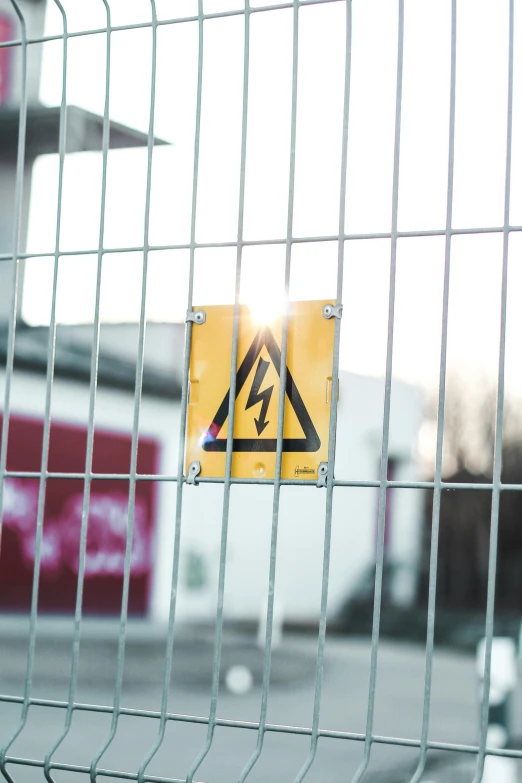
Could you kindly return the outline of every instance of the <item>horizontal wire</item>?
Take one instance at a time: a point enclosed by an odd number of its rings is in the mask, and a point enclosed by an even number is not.
[[[478,745],[445,742],[429,741],[428,748],[432,750],[443,750],[473,754],[478,754]],[[416,739],[373,734],[372,743],[416,748],[420,747],[420,740]],[[312,727],[265,723],[265,730],[275,733],[311,736]],[[366,735],[361,732],[352,732],[330,729],[319,729],[319,737],[364,742]],[[238,728],[259,731],[259,723],[255,721],[248,721],[220,718],[215,718],[216,725],[226,728]],[[169,721],[208,725],[209,717],[167,712],[166,717]],[[119,715],[157,719],[161,718],[161,712],[120,707],[118,711]],[[79,711],[110,714],[114,711],[112,706],[84,703],[74,703],[73,709]],[[32,697],[29,702],[30,705],[52,708],[66,709],[69,702],[49,699],[40,699]],[[487,748],[487,754],[517,759],[522,758],[522,750],[500,748]],[[43,766],[43,761],[7,756],[6,763],[29,764],[35,766]],[[90,768],[77,765],[64,765],[54,761],[50,768],[87,772]],[[0,702],[19,704],[23,702],[23,697],[0,694]],[[131,775],[134,780],[137,776],[130,773],[111,773],[97,769],[98,774],[112,774]],[[161,780],[153,776],[148,776],[144,779],[148,781]],[[176,778],[164,778],[165,781],[174,782]]]
[[[240,243],[233,240],[218,242],[205,242],[168,244],[143,246],[137,245],[102,248],[102,254],[136,252],[152,252],[176,250],[204,249],[236,247],[240,244],[244,246],[286,245],[287,241],[284,237],[274,239],[264,239],[244,240]],[[450,230],[442,229],[436,229],[401,231],[397,231],[398,238],[411,238],[501,233],[522,232],[522,225],[515,225],[507,228],[495,226],[489,227],[454,228]],[[289,240],[291,244],[300,244],[324,242],[339,242],[339,234],[333,235],[293,237]],[[345,241],[352,241],[378,239],[391,239],[391,232],[374,232],[372,233],[356,233],[346,234],[341,238]],[[98,255],[98,248],[84,249],[58,251],[60,256]],[[54,257],[55,252],[27,252],[17,254],[20,259]],[[0,261],[7,261],[12,260],[12,254],[0,254]]]
[[[123,473],[48,472],[47,472],[44,476],[48,479],[97,480],[116,480],[129,481],[132,475]],[[492,482],[442,482],[440,485],[443,490],[469,490],[492,491],[494,487]],[[387,488],[408,489],[431,489],[435,487],[435,481],[424,481],[388,480],[383,483]],[[332,485],[342,487],[369,488],[380,488],[382,483],[378,480],[349,480],[333,479]],[[178,476],[171,474],[135,474],[136,481],[178,482]],[[265,478],[247,478],[231,477],[231,483],[236,484],[273,485],[275,479]],[[10,478],[40,479],[41,473],[37,471],[20,471],[6,470],[4,476]],[[306,486],[316,488],[316,482],[304,479],[281,479],[281,484],[289,486]],[[207,484],[221,484],[225,481],[224,477],[203,477],[198,479],[198,483]],[[500,491],[522,491],[522,484],[508,483],[500,485]]]
[[[118,770],[113,770],[97,768],[96,773],[98,775],[127,780],[137,780],[137,773],[126,772]],[[52,770],[57,770],[82,773],[84,774],[89,772],[89,768],[81,765],[71,764],[56,762],[52,762],[48,768]],[[36,767],[43,767],[44,762],[36,759],[9,756],[5,758],[7,763]],[[145,776],[144,781],[156,783],[185,783],[185,779],[175,778],[167,778],[155,776]]]
[[[118,32],[139,29],[146,29],[152,27],[152,21],[110,26],[71,32],[47,36],[43,36],[27,39],[27,44],[39,44],[54,41],[85,36]],[[155,23],[157,27],[194,22],[198,22],[200,18],[208,20],[239,16],[246,14],[244,7],[239,9],[203,14],[201,18],[197,15],[159,20]],[[248,10],[249,14],[292,9],[294,5],[293,1],[280,4],[274,4],[250,8]],[[302,7],[344,2],[346,0],[298,0],[298,5]],[[19,38],[0,43],[0,48],[21,46],[22,42]]]

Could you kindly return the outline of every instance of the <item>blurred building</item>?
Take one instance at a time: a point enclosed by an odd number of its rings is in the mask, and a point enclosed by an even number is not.
[[[146,477],[136,480],[133,547],[131,559],[130,612],[162,622],[168,617],[174,538],[177,482],[183,325],[149,324],[145,347],[145,363],[139,417],[137,472]],[[117,614],[120,608],[126,535],[132,431],[135,412],[134,394],[138,325],[104,325],[101,332],[92,471],[105,476],[92,481],[85,572],[84,608],[87,613]],[[92,326],[58,327],[47,470],[59,476],[47,479],[40,584],[40,610],[69,613],[74,608],[86,457]],[[47,329],[22,327],[18,333],[11,391],[11,413],[4,515],[4,535],[0,574],[0,607],[6,610],[26,610],[30,603],[45,408]],[[376,480],[379,472],[383,384],[381,380],[341,373],[336,476],[363,484],[335,489],[330,576],[330,615],[335,618],[374,562],[379,489],[363,483]],[[311,623],[318,614],[321,587],[326,492],[311,486],[281,488],[277,579],[278,599],[288,620]],[[267,592],[273,489],[269,486],[235,485],[232,490],[226,572],[226,616],[233,620],[256,620]],[[215,611],[222,515],[223,485],[206,484],[184,488],[178,603],[179,617],[211,621]],[[419,562],[423,498],[420,490],[392,490],[388,495],[386,548],[388,562],[395,566],[390,589],[394,602],[407,606],[415,600]],[[417,480],[416,443],[422,416],[422,397],[418,390],[401,383],[393,384],[390,438],[390,479]],[[161,481],[147,480],[146,474],[161,474]],[[5,331],[2,343],[2,365],[5,359]]]
[[[34,572],[38,507],[44,488],[38,476],[46,470],[38,605],[42,612],[69,613],[75,608],[80,542],[88,434],[93,325],[57,326],[50,410],[46,411],[49,333],[46,327],[29,327],[20,317],[32,167],[37,155],[58,152],[60,113],[58,108],[42,106],[38,101],[41,45],[28,45],[27,126],[20,213],[17,200],[17,151],[21,97],[21,45],[0,48],[0,381],[2,406],[7,381],[10,385],[10,419],[0,564],[0,610],[26,612],[30,604]],[[120,611],[128,520],[134,520],[130,555],[129,611],[134,614],[165,622],[169,610],[175,530],[182,359],[184,324],[148,323],[139,415],[135,395],[138,324],[103,324],[101,328],[92,463],[83,606],[86,613],[114,615]],[[355,591],[375,559],[378,490],[372,485],[380,473],[383,380],[341,374],[336,476],[361,484],[336,489],[333,519],[329,611],[333,617]],[[282,487],[279,529],[277,587],[278,600],[288,620],[311,622],[317,619],[321,592],[326,491],[311,487]],[[227,556],[225,612],[231,620],[256,620],[267,594],[273,490],[270,486],[236,485],[232,489]],[[215,614],[222,516],[223,485],[207,484],[183,489],[178,615],[186,619],[211,620]],[[386,545],[388,560],[395,565],[391,593],[397,604],[410,605],[416,592],[422,517],[422,492],[393,490],[388,497]],[[422,416],[422,398],[419,390],[397,382],[393,384],[390,441],[390,478],[417,479],[416,444]],[[101,150],[103,118],[76,107],[67,107],[66,153]],[[13,375],[6,377],[14,255],[19,257],[19,283]],[[19,0],[30,40],[43,35],[45,2]],[[0,0],[0,41],[21,40],[21,27],[10,1]],[[148,139],[138,131],[110,121],[110,147],[144,146]],[[133,437],[137,445],[136,478],[132,473]],[[128,513],[129,490],[133,499],[133,514]],[[13,233],[20,214],[19,239]],[[161,474],[158,482],[147,477]]]
[[[27,47],[27,81],[23,85],[22,58],[21,51],[22,27],[13,5],[9,0],[0,0],[0,321],[5,320],[10,310],[12,265],[4,262],[16,251],[20,253],[18,315],[21,310],[24,263],[27,235],[32,172],[35,159],[40,155],[57,153],[59,148],[60,108],[42,105],[39,100],[42,45],[31,42]],[[75,106],[67,106],[65,129],[65,151],[68,153],[102,150],[103,117]],[[18,4],[25,20],[27,40],[37,39],[44,34],[46,0],[20,0]],[[109,144],[111,149],[147,146],[147,136],[132,128],[110,121]],[[22,175],[22,189],[17,188],[17,157],[21,103],[24,98],[27,105],[25,157]],[[1,47],[1,43],[16,41],[17,45]],[[19,225],[19,236],[15,237],[15,226]],[[154,144],[163,144],[163,140],[155,139]],[[20,210],[16,199],[20,198]]]
[[[2,551],[0,557],[0,609],[26,612],[30,603],[35,555],[35,540],[40,482],[36,476],[42,469],[42,452],[47,453],[43,465],[50,474],[70,474],[69,478],[49,478],[46,483],[39,603],[42,612],[71,612],[75,603],[84,483],[83,478],[72,477],[86,472],[90,394],[92,326],[57,327],[51,401],[48,449],[44,450],[48,329],[19,325],[16,331],[14,370],[11,376],[9,434],[3,513]],[[120,477],[131,472],[132,438],[138,333],[137,324],[115,325],[102,325],[92,455],[92,472],[105,478],[92,481],[85,572],[84,608],[87,613],[117,614],[120,608],[128,514],[129,480]],[[179,421],[180,372],[174,357],[181,357],[183,329],[180,325],[149,325],[146,343],[147,359],[144,371],[136,442],[138,450],[136,469],[140,474],[156,474],[172,462],[172,446]],[[146,615],[149,609],[158,522],[167,513],[155,483],[145,480],[136,482],[129,610],[131,614]],[[0,389],[4,400],[7,327],[0,328]],[[164,371],[165,356],[170,356],[169,372]]]

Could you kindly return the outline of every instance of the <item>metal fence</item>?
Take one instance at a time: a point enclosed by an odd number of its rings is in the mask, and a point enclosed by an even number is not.
[[[213,743],[216,727],[247,728],[257,732],[257,747],[238,778],[245,781],[263,752],[264,737],[270,732],[309,736],[309,752],[295,780],[305,779],[315,759],[321,737],[363,743],[365,754],[352,782],[363,780],[376,744],[400,745],[418,749],[418,764],[411,783],[422,780],[428,749],[464,752],[477,756],[475,781],[481,781],[485,764],[495,597],[496,558],[500,493],[519,490],[521,486],[501,484],[501,453],[503,417],[508,253],[509,234],[522,228],[510,225],[511,144],[513,117],[514,0],[509,0],[509,41],[507,147],[503,226],[452,229],[457,61],[457,0],[452,0],[449,142],[446,225],[432,230],[398,231],[398,220],[405,9],[404,0],[398,0],[398,36],[391,229],[385,233],[347,234],[345,224],[352,37],[352,3],[346,2],[346,51],[338,232],[335,236],[294,238],[293,231],[300,11],[304,7],[343,0],[297,0],[282,4],[250,7],[248,0],[240,10],[205,12],[200,0],[197,16],[157,20],[155,2],[151,0],[152,22],[112,27],[110,0],[102,0],[108,21],[105,28],[69,33],[67,15],[59,0],[53,0],[63,19],[63,34],[32,39],[27,38],[25,17],[17,0],[10,0],[20,23],[21,38],[0,44],[19,50],[22,64],[16,190],[16,208],[12,252],[1,259],[12,264],[13,273],[0,464],[0,508],[6,476],[39,478],[39,487],[35,561],[24,695],[1,695],[1,701],[21,704],[21,719],[0,751],[0,769],[6,781],[17,781],[17,770],[27,765],[41,768],[48,782],[54,783],[55,771],[85,773],[92,781],[105,776],[130,780],[174,782],[175,778],[159,778],[148,774],[149,765],[163,745],[168,721],[198,722],[208,727],[206,741],[188,771],[186,781],[194,780]],[[293,244],[298,242],[337,242],[337,305],[341,305],[345,251],[351,240],[386,238],[391,241],[387,349],[380,477],[378,481],[334,480],[341,319],[336,319],[327,485],[325,493],[323,566],[313,716],[310,727],[268,724],[267,718],[271,662],[279,508],[281,486],[307,482],[281,479],[285,382],[280,382],[275,479],[267,481],[273,486],[273,501],[266,629],[260,713],[258,723],[218,718],[217,711],[224,616],[223,612],[229,503],[233,484],[232,465],[234,393],[230,397],[222,518],[213,672],[208,717],[182,715],[169,711],[169,686],[172,667],[183,498],[186,491],[184,460],[192,321],[186,323],[178,470],[175,476],[137,474],[137,450],[145,345],[148,252],[154,249],[149,243],[151,177],[154,142],[157,32],[161,25],[181,25],[189,21],[198,23],[199,46],[190,243],[170,246],[190,251],[190,271],[187,310],[192,311],[195,248],[226,246],[237,247],[235,283],[236,302],[230,385],[234,389],[238,350],[238,311],[243,249],[247,245],[279,244],[285,246],[285,293],[288,300]],[[100,297],[104,249],[104,234],[111,97],[111,33],[140,27],[150,30],[152,44],[144,244],[137,249],[143,252],[142,286],[132,434],[132,459],[129,474],[121,477],[129,482],[128,524],[114,700],[111,706],[76,702],[89,501],[92,480],[101,477],[92,473],[94,422],[100,337]],[[106,33],[107,65],[102,149],[103,163],[99,234],[87,446],[84,474],[73,474],[84,481],[82,523],[69,695],[66,701],[36,699],[32,694],[46,482],[52,478],[68,478],[68,474],[51,474],[47,467],[49,446],[57,318],[56,306],[60,243],[61,204],[66,143],[68,43],[73,36]],[[60,116],[58,198],[52,304],[48,344],[44,434],[40,472],[26,473],[7,471],[8,428],[18,306],[19,260],[31,255],[20,251],[27,112],[27,57],[30,46],[52,40],[63,41],[63,80]],[[438,529],[442,491],[455,488],[492,491],[492,505],[485,632],[486,643],[485,684],[478,745],[470,746],[433,741],[429,738],[435,620]],[[503,234],[503,267],[493,483],[465,485],[443,482],[442,473],[451,252],[454,234],[479,234],[484,232]],[[434,490],[427,625],[424,703],[420,738],[381,737],[374,732],[387,491],[391,487]],[[445,255],[435,481],[393,481],[387,480],[393,355],[397,242],[400,237],[445,236]],[[366,731],[361,734],[322,728],[320,721],[329,577],[333,491],[352,486],[378,487],[379,504],[370,671]],[[286,237],[244,241],[243,235],[249,94],[250,22],[253,14],[277,13],[283,8],[293,11],[292,93],[287,224]],[[177,489],[171,599],[165,655],[161,710],[149,711],[122,707],[121,698],[127,631],[130,569],[136,485],[139,480],[176,482]],[[196,243],[196,216],[206,20],[239,15],[244,19],[244,58],[239,209],[237,219],[237,238],[230,242]],[[103,756],[115,738],[121,716],[142,716],[157,721],[159,735],[137,771],[127,772],[103,768]],[[78,710],[111,714],[110,732],[89,766],[60,763],[56,757]],[[12,754],[12,745],[25,728],[32,705],[58,708],[64,712],[63,730],[43,759],[20,758]],[[283,380],[286,364],[288,323],[284,325],[281,349]],[[522,751],[490,748],[487,753],[521,759]]]

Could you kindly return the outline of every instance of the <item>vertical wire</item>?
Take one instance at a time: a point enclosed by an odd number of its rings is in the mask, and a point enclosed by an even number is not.
[[[485,656],[483,688],[480,721],[480,734],[476,773],[473,783],[480,783],[483,777],[486,749],[490,694],[492,646],[494,628],[495,590],[497,559],[502,452],[503,415],[505,387],[505,350],[507,319],[507,302],[511,174],[512,147],[513,105],[514,19],[514,0],[509,0],[509,34],[507,115],[505,189],[503,239],[502,282],[497,397],[494,448],[493,481],[489,552],[487,597],[485,629]]]
[[[235,286],[230,372],[230,382],[228,420],[222,514],[220,551],[213,664],[209,717],[206,742],[190,767],[186,777],[186,783],[192,783],[194,776],[211,749],[215,732],[221,661],[224,609],[224,597],[231,485],[235,412],[237,362],[238,358],[240,311],[239,301],[243,243],[244,183],[244,169],[246,157],[246,120],[248,75],[243,86],[243,120],[240,183],[240,197],[238,213],[238,237],[236,263]],[[202,78],[203,52],[203,0],[198,0],[198,14],[200,18],[200,63],[198,79]],[[249,15],[245,2],[245,18]],[[245,51],[249,42],[245,37]],[[193,208],[193,216],[195,221],[195,202]]]
[[[51,407],[54,372],[56,337],[56,311],[59,264],[64,165],[66,148],[67,98],[67,54],[68,34],[66,13],[59,0],[54,0],[61,13],[63,26],[62,94],[61,98],[59,129],[59,164],[57,198],[57,215],[55,231],[55,246],[53,256],[53,285],[47,353],[47,365],[42,446],[35,540],[35,553],[30,613],[29,634],[23,704],[19,725],[0,753],[0,770],[9,783],[15,783],[5,766],[5,757],[10,747],[23,730],[26,724],[29,710],[35,656],[39,585],[47,477],[51,423]]]
[[[295,783],[300,783],[306,776],[316,757],[319,735],[319,726],[323,679],[327,615],[333,505],[333,499],[338,405],[341,321],[337,316],[335,321],[331,403],[329,431],[327,490],[325,514],[325,529],[321,602],[318,641],[318,653],[311,739],[309,753],[303,765],[295,779]],[[336,305],[342,305],[345,252],[345,230],[348,146],[352,48],[352,1],[347,0],[346,6],[345,59],[345,74],[343,108],[343,123],[341,157],[337,275],[337,292]]]
[[[12,242],[12,265],[13,271],[12,278],[11,299],[8,332],[2,431],[0,446],[0,546],[1,544],[3,513],[3,500],[7,459],[10,405],[11,399],[11,390],[14,362],[15,338],[17,320],[20,267],[19,256],[20,250],[23,203],[23,189],[25,162],[25,150],[27,119],[27,38],[26,20],[16,0],[10,0],[19,20],[21,29],[21,74],[16,179],[14,197],[14,218]],[[4,764],[2,751],[0,751],[0,768]]]
[[[157,738],[138,769],[138,783],[143,783],[147,768],[163,743],[167,722],[169,691],[172,667],[178,589],[181,531],[183,494],[184,486],[184,464],[186,439],[190,356],[193,322],[187,320],[185,335],[178,451],[177,482],[173,557],[169,611],[160,716]],[[198,17],[198,69],[195,118],[194,151],[189,262],[189,277],[187,301],[187,310],[191,312],[193,305],[193,288],[196,240],[197,197],[199,174],[199,157],[201,126],[202,80],[203,60],[203,9],[201,0]]]
[[[279,395],[278,400],[278,423],[276,445],[276,457],[273,498],[270,553],[268,585],[267,608],[260,716],[256,747],[240,775],[237,783],[243,783],[258,760],[262,752],[265,733],[271,666],[277,549],[282,466],[283,458],[284,414],[286,391],[289,317],[289,297],[293,228],[295,180],[295,157],[297,126],[299,37],[299,1],[294,0],[293,13],[292,97],[290,139],[289,181],[285,262],[284,301],[282,320],[282,328]]]
[[[51,773],[51,765],[52,757],[67,736],[71,728],[77,683],[77,673],[80,648],[83,594],[90,496],[92,477],[92,465],[94,442],[94,428],[96,401],[100,334],[100,307],[106,196],[107,180],[107,172],[110,126],[109,110],[110,100],[111,50],[111,21],[110,8],[107,0],[101,0],[105,6],[107,26],[105,97],[102,138],[102,173],[96,286],[91,365],[90,391],[84,485],[79,550],[79,558],[70,679],[66,716],[63,731],[44,759],[44,774],[49,783],[54,783]]]
[[[451,27],[451,59],[450,82],[449,135],[447,182],[447,203],[443,295],[438,408],[435,471],[433,497],[427,621],[425,679],[420,752],[418,765],[410,783],[420,783],[426,763],[430,716],[435,625],[439,532],[441,499],[442,467],[446,380],[451,253],[454,175],[455,123],[456,86],[457,18],[456,8],[458,0],[452,0]]]
[[[128,511],[121,612],[118,642],[118,657],[111,726],[108,738],[91,762],[90,769],[90,779],[92,783],[96,780],[98,763],[113,741],[118,727],[124,664],[132,550],[136,493],[139,423],[143,377],[146,321],[147,272],[148,268],[152,165],[154,141],[154,130],[156,87],[157,41],[157,20],[155,0],[151,0],[152,18],[151,30],[152,36],[151,61],[151,91],[148,134],[147,141],[147,162],[146,191],[144,217],[144,243],[140,314],[138,341],[138,352],[135,381],[134,407],[131,446]]]
[[[393,181],[391,243],[390,277],[387,352],[386,364],[380,485],[374,599],[370,672],[367,718],[363,759],[351,782],[359,783],[369,764],[373,737],[373,726],[375,706],[377,671],[384,556],[384,546],[390,421],[392,376],[395,297],[396,278],[398,203],[400,159],[400,143],[404,41],[404,0],[399,0],[396,104]]]

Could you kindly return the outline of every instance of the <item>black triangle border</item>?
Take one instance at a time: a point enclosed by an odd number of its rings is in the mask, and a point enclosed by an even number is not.
[[[315,452],[319,450],[321,443],[319,436],[289,370],[287,365],[286,378],[286,393],[295,412],[306,437],[302,438],[283,438],[283,452]],[[263,326],[257,333],[236,374],[236,399],[241,391],[263,347],[265,346],[280,378],[281,358],[281,352],[272,332],[268,326]],[[228,417],[230,390],[229,388],[203,439],[202,444],[203,450],[207,452],[226,452],[227,438],[218,439],[219,433]],[[276,452],[277,440],[274,438],[233,438],[233,452]]]

